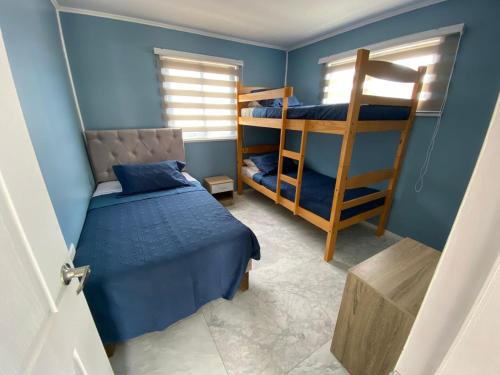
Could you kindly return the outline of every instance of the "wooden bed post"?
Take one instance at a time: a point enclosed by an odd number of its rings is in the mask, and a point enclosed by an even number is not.
[[[248,271],[243,275],[242,279],[240,283],[239,290],[241,291],[245,291],[249,289],[249,271]]]
[[[365,78],[364,66],[368,62],[369,54],[368,50],[361,49],[357,51],[357,56],[355,68],[355,73],[347,117],[347,127],[343,137],[336,182],[331,210],[329,225],[324,255],[324,260],[328,262],[333,258],[335,245],[339,228],[340,217],[341,211],[340,207],[343,202],[346,182],[347,181],[349,169],[351,161],[353,147],[356,135],[356,123],[359,117],[360,101],[363,91],[363,86]]]
[[[418,81],[414,85],[411,98],[412,102],[410,113],[406,126],[401,133],[393,167],[393,176],[389,181],[386,198],[385,197],[384,208],[379,221],[376,233],[377,236],[381,236],[384,234],[390,211],[392,204],[393,196],[404,158],[404,156],[415,115],[419,100],[419,96],[423,83],[423,79],[426,72],[426,67],[419,67],[418,72]]]
[[[281,181],[283,162],[283,151],[285,144],[286,128],[286,124],[288,105],[288,96],[293,95],[293,88],[286,88],[285,93],[282,99],[282,105],[281,124],[279,149],[278,164],[277,178],[276,185],[276,194],[275,203],[279,204],[280,195],[281,191]]]
[[[299,153],[300,154],[300,158],[298,162],[297,179],[297,185],[295,191],[294,212],[293,210],[294,215],[297,215],[298,210],[300,202],[301,188],[305,158],[305,154],[306,150],[308,134],[308,127],[305,121],[301,129],[301,141]]]
[[[105,351],[108,358],[112,357],[114,354],[116,348],[116,344],[114,343],[112,344],[104,344]]]
[[[243,164],[243,129],[240,123],[239,119],[243,105],[239,100],[239,96],[242,84],[238,83],[236,92],[237,110],[237,170],[237,192],[240,196],[243,192],[243,182],[241,173]]]

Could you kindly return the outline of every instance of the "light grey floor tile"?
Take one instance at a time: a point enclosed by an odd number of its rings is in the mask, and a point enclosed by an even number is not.
[[[245,191],[244,196],[236,196],[234,205],[227,207],[234,216],[253,230],[261,246],[261,260],[253,263],[253,269],[250,275],[250,289],[245,292],[239,292],[232,301],[218,299],[203,306],[198,313],[175,324],[164,331],[144,335],[119,346],[111,361],[117,375],[201,374],[258,375],[304,374],[347,375],[346,371],[329,351],[330,343],[343,292],[347,269],[398,241],[400,237],[389,234],[379,237],[374,236],[375,228],[367,224],[360,224],[340,232],[333,261],[327,263],[323,261],[323,255],[326,233],[292,214],[287,210],[254,191]]]
[[[349,373],[345,370],[337,359],[333,355],[330,351],[330,341],[328,341],[309,357],[298,365],[298,366],[288,373],[290,375],[349,375]]]
[[[345,281],[345,272],[335,268],[321,260],[314,259],[290,268],[285,272],[263,268],[252,272],[250,290],[240,294],[232,301],[224,301],[214,308],[203,310],[208,325],[221,354],[229,375],[240,374],[284,374],[306,358],[332,336],[334,324],[339,308],[343,286]]]
[[[115,354],[111,358],[111,363],[116,375],[226,375],[225,369],[214,342],[210,334],[202,314],[198,313],[178,322],[164,331],[147,334],[117,346]]]

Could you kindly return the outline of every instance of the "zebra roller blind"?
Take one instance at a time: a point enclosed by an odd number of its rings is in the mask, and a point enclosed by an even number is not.
[[[437,114],[441,112],[454,64],[460,38],[460,32],[454,32],[448,34],[407,43],[394,45],[390,47],[381,49],[372,49],[370,55],[371,59],[388,61],[406,66],[416,70],[420,66],[428,66],[424,81],[417,112],[421,114]],[[325,61],[325,71],[323,89],[323,104],[345,103],[349,102],[350,95],[354,73],[355,53],[351,56]],[[411,98],[412,84],[393,82],[367,77],[363,88],[364,94],[404,98]]]
[[[161,91],[163,98],[164,111],[163,115],[167,126],[183,129],[183,138],[187,140],[204,139],[215,139],[232,138],[236,136],[237,117],[236,91],[240,72],[240,65],[217,62],[198,59],[164,55],[158,55],[160,70]]]

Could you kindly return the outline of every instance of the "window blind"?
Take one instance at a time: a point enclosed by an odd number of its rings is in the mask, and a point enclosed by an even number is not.
[[[236,136],[237,117],[236,91],[240,70],[238,65],[193,59],[159,55],[161,91],[163,97],[164,119],[169,127],[182,128],[184,139],[208,139],[231,138]]]
[[[376,60],[383,60],[406,66],[416,70],[420,66],[427,66],[427,71],[424,80],[417,112],[421,114],[440,114],[445,98],[457,51],[461,33],[455,32],[450,34],[392,46],[387,48],[371,50],[370,58]],[[349,103],[354,73],[355,59],[355,54],[351,56],[325,63],[325,70],[323,90],[323,104]],[[365,82],[363,90],[365,94],[383,96],[403,98],[411,98],[412,84],[387,81],[367,76]]]

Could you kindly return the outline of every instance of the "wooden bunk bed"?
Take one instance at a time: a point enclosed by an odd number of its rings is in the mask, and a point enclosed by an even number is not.
[[[416,71],[406,67],[388,62],[369,59],[369,50],[359,49],[357,55],[353,85],[345,121],[293,119],[287,119],[288,98],[293,95],[293,87],[288,87],[251,93],[247,93],[253,88],[238,87],[237,98],[238,110],[237,147],[238,193],[243,194],[243,184],[248,185],[306,220],[327,232],[324,260],[329,262],[333,257],[338,231],[373,217],[380,216],[376,233],[379,237],[384,233],[395,189],[416,110],[426,68],[422,66]],[[343,137],[342,143],[329,220],[300,206],[300,199],[308,132],[339,135]],[[378,170],[352,177],[348,175],[356,134],[367,132],[401,132],[394,162],[391,169]],[[244,155],[268,153],[279,150],[278,166],[275,192],[242,174]],[[413,87],[411,99],[405,99],[367,95],[363,94],[363,86],[366,76],[396,82],[413,83]],[[408,117],[403,120],[359,120],[360,108],[366,104],[373,105],[409,107]],[[279,145],[261,145],[244,147],[243,126],[273,128],[281,130]],[[278,98],[282,98],[281,118],[241,117],[242,110],[249,102]],[[346,190],[376,184],[388,180],[387,189],[345,201],[344,196]],[[383,204],[377,207],[357,214],[346,219],[341,219],[341,211],[384,198]],[[285,149],[286,130],[293,130],[301,132],[301,139],[299,153]],[[296,160],[298,164],[296,179],[282,173],[284,157]],[[281,191],[282,182],[296,187],[293,201],[282,196]]]

